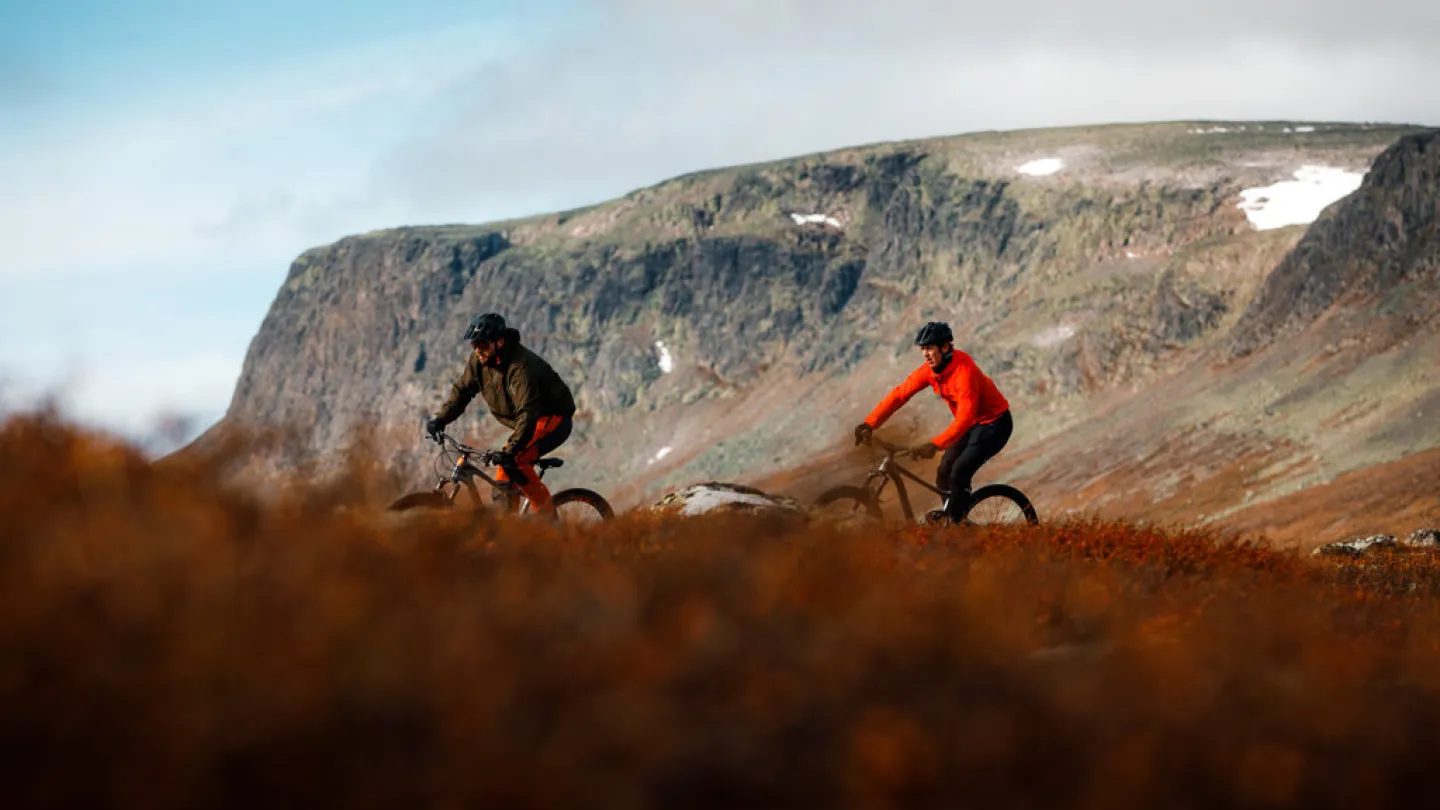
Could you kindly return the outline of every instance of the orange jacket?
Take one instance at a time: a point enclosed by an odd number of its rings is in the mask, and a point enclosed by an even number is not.
[[[990,378],[983,373],[968,354],[955,349],[949,364],[938,374],[927,364],[923,364],[887,395],[865,419],[866,424],[875,430],[916,394],[928,386],[947,402],[954,418],[951,424],[931,441],[942,450],[952,445],[974,425],[993,422],[1009,409],[1009,404]]]

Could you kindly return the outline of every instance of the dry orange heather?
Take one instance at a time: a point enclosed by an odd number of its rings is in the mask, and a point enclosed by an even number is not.
[[[1435,793],[1430,742],[1440,730],[1440,564],[1426,551],[1331,564],[1196,532],[1087,521],[977,534],[902,528],[870,533],[735,516],[685,520],[631,516],[583,533],[533,521],[455,516],[398,521],[375,509],[390,485],[359,464],[340,487],[286,487],[268,502],[223,484],[221,457],[149,463],[134,451],[42,417],[15,417],[0,427],[0,793],[5,807],[765,807],[1421,807]]]

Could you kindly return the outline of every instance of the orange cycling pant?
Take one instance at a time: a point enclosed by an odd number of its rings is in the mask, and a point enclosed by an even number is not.
[[[514,483],[530,502],[532,511],[544,515],[553,515],[555,511],[550,491],[540,480],[534,466],[540,457],[551,453],[568,439],[572,428],[572,421],[569,417],[557,416],[546,416],[539,419],[528,443],[513,455],[514,463],[500,468],[496,477],[498,481]]]

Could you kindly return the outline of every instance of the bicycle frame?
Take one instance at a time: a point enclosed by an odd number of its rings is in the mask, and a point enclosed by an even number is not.
[[[442,432],[441,444],[448,443],[459,455],[448,476],[436,485],[435,490],[453,503],[462,487],[470,492],[477,508],[484,505],[474,479],[478,478],[505,495],[511,509],[517,513],[525,511],[530,503],[512,483],[499,481],[472,462],[472,457],[483,457],[488,453],[463,444]],[[545,469],[539,467],[535,472],[538,478],[543,479]]]
[[[908,478],[939,497],[944,501],[946,497],[945,493],[896,462],[894,457],[899,453],[908,453],[908,449],[872,438],[871,442],[881,447],[886,452],[877,467],[868,474],[866,485],[877,502],[886,485],[893,481],[905,519],[914,521],[914,513],[903,478]]]

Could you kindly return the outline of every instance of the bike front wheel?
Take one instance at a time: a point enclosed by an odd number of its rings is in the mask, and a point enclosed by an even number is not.
[[[449,509],[453,507],[453,503],[444,493],[436,491],[425,491],[406,494],[389,505],[386,511],[407,511],[415,509]]]
[[[964,521],[976,525],[1016,525],[1024,523],[1038,525],[1038,514],[1028,498],[1019,490],[1012,486],[1003,484],[993,484],[982,487],[975,491]]]
[[[824,492],[816,498],[812,505],[814,509],[825,515],[838,518],[865,517],[878,521],[882,519],[881,508],[868,488],[847,485],[835,487]]]
[[[463,486],[471,507],[478,509],[481,505],[479,493],[473,482],[467,480],[460,483],[447,483],[434,490],[414,492],[402,496],[388,506],[386,511],[408,511],[416,509],[451,509],[455,507],[455,488]]]
[[[559,521],[563,523],[581,525],[611,520],[614,516],[614,511],[608,502],[600,495],[592,490],[576,488],[561,491],[553,496],[553,501]]]

